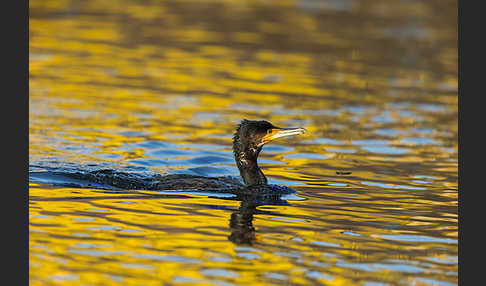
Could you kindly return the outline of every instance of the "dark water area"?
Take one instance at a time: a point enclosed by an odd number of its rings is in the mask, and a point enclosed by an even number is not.
[[[458,178],[457,1],[449,1],[167,1],[29,1],[29,276],[31,285],[365,285],[458,285]],[[122,187],[123,176],[145,182],[164,175],[185,174],[241,181],[232,153],[232,136],[242,118],[269,121],[281,127],[303,126],[309,133],[274,141],[264,146],[258,161],[270,184],[292,188],[295,192],[272,197],[256,198],[216,190]],[[109,173],[111,181],[93,180],[88,174]]]

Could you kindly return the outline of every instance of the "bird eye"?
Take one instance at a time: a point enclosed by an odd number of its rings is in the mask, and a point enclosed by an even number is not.
[[[270,129],[266,132],[269,134],[270,134],[274,131],[271,129]]]

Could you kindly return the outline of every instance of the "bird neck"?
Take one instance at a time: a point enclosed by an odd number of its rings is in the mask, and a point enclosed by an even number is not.
[[[242,144],[236,139],[233,145],[233,150],[236,164],[239,170],[244,182],[246,186],[262,184],[267,184],[267,180],[265,176],[259,167],[257,162],[257,158],[262,147],[253,146],[246,144]]]
[[[245,185],[249,186],[252,185],[267,184],[267,180],[265,176],[261,170],[258,166],[256,159],[255,161],[248,165],[244,167],[239,168],[241,177],[242,177],[245,183]]]

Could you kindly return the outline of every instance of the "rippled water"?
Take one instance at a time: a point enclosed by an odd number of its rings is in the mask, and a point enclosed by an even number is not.
[[[285,284],[298,285],[456,285],[458,268],[457,177],[457,9],[455,1],[212,1],[30,1],[29,194],[29,271],[30,285],[175,285],[180,284],[243,285]],[[239,176],[230,146],[235,125],[243,118],[268,120],[278,126],[304,126],[310,133],[265,145],[258,161],[270,183],[290,186],[298,191],[274,201],[258,203],[238,200],[233,195],[184,191],[109,190],[100,186],[85,188],[58,186],[59,177],[48,175],[48,171],[69,173],[106,169],[144,175],[184,173],[208,176]]]

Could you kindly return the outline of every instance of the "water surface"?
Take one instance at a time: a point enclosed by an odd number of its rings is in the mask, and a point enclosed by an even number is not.
[[[88,1],[30,1],[29,47],[29,273],[31,285],[294,285],[456,285],[458,268],[457,177],[457,9],[455,1],[165,1]],[[70,173],[106,169],[143,175],[184,173],[208,176],[238,176],[231,149],[231,139],[236,125],[243,118],[268,120],[279,127],[304,126],[310,134],[273,142],[263,148],[259,162],[270,183],[293,187],[297,193],[259,204],[238,200],[232,195],[184,191],[110,190],[101,185],[84,188],[57,185],[61,178],[45,174],[52,171]]]

